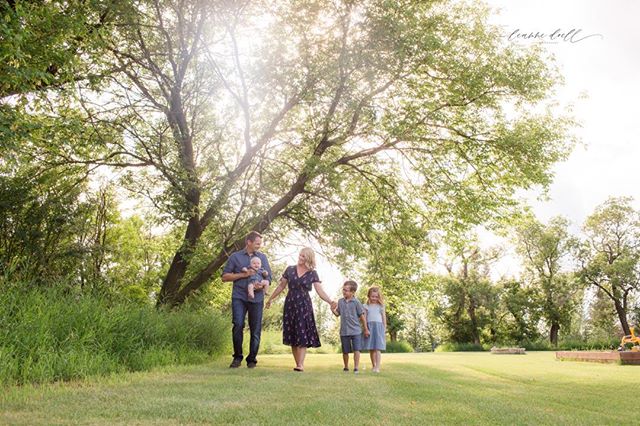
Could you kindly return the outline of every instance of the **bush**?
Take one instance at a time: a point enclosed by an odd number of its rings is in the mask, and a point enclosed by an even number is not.
[[[488,349],[479,344],[467,343],[445,343],[440,345],[436,348],[436,352],[466,352],[485,351]]]
[[[406,341],[386,341],[386,353],[405,353],[414,352],[414,350],[410,344]]]
[[[548,339],[543,340],[529,341],[521,342],[520,346],[532,351],[546,351],[569,350],[583,350],[588,351],[609,350],[616,349],[620,342],[617,338],[594,340],[587,340],[579,338],[567,338],[563,339],[560,339],[557,347],[552,346]]]
[[[21,289],[14,285],[7,285],[0,280],[0,324],[0,383],[47,382],[74,379],[117,372],[147,370],[156,366],[202,362],[227,351],[230,342],[227,321],[214,312],[183,309],[167,312],[139,304],[110,302],[99,297],[52,289]]]
[[[558,345],[557,350],[608,350],[616,349],[620,344],[620,339],[616,338],[605,340],[594,340],[572,339],[561,340]]]
[[[523,347],[529,351],[548,351],[553,349],[548,339],[543,339],[545,340],[525,341],[521,342],[515,346]]]

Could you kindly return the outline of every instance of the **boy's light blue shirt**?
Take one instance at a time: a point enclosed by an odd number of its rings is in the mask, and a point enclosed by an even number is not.
[[[348,336],[359,335],[362,333],[361,324],[359,319],[364,313],[364,308],[360,301],[354,297],[348,300],[341,298],[338,302],[337,311],[341,319],[340,324],[340,336]]]

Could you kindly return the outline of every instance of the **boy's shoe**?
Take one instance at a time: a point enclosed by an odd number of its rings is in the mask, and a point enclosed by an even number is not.
[[[241,360],[237,359],[234,359],[230,365],[229,367],[232,368],[236,368],[240,367],[241,363]]]
[[[359,370],[356,368],[354,368],[354,374],[359,374]]]
[[[343,372],[348,372],[349,370],[349,368],[345,367],[343,368]]]
[[[247,362],[247,368],[250,368],[251,369],[256,367],[257,363],[255,362]]]

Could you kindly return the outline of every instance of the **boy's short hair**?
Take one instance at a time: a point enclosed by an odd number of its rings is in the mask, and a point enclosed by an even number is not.
[[[355,281],[351,280],[349,280],[344,282],[343,287],[347,286],[351,291],[355,293],[357,291],[358,285]]]
[[[253,260],[256,259],[261,262],[261,258],[257,256],[253,256],[252,258],[251,256],[250,262],[251,262],[255,261]]]

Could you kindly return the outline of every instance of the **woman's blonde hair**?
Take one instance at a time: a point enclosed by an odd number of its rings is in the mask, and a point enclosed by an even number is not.
[[[305,247],[299,252],[304,256],[305,262],[305,266],[310,270],[314,270],[316,266],[315,255],[314,251],[310,248],[309,247]]]
[[[371,294],[375,292],[377,292],[379,296],[379,301],[381,305],[384,304],[384,301],[382,293],[380,287],[376,286],[373,286],[368,289],[367,294],[367,303],[369,304],[370,302]]]

